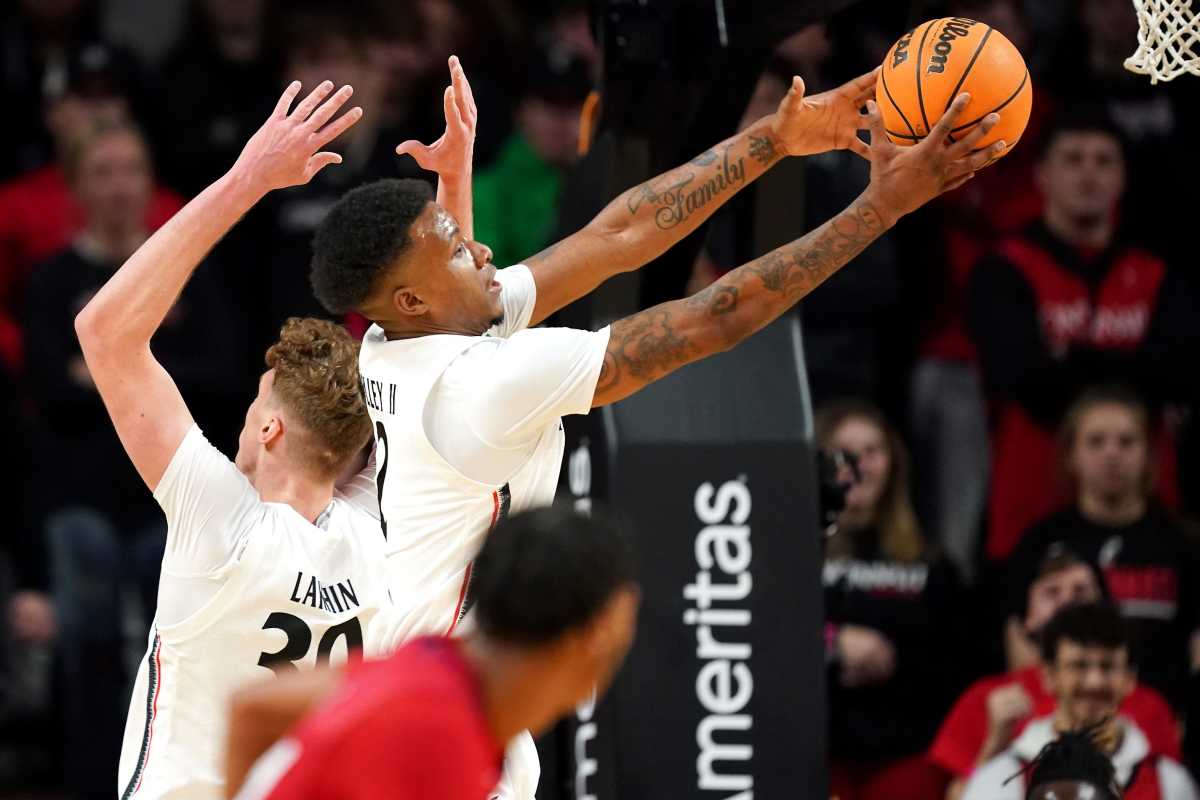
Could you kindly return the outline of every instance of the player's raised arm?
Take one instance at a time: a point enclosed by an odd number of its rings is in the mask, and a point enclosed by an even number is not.
[[[477,119],[477,110],[469,82],[457,56],[451,56],[449,60],[451,83],[444,92],[444,109],[446,129],[442,136],[431,145],[426,145],[414,140],[408,140],[397,146],[396,153],[411,155],[421,168],[437,173],[439,177],[436,201],[456,219],[460,229],[468,239],[473,238],[472,177],[473,150]]]
[[[361,109],[355,108],[333,121],[333,116],[353,93],[348,85],[334,94],[331,82],[322,83],[292,111],[292,105],[302,87],[295,81],[283,94],[270,118],[250,139],[232,169],[197,196],[137,250],[76,317],[75,326],[88,367],[124,447],[145,483],[153,490],[192,423],[191,415],[172,379],[151,353],[150,341],[199,263],[245,212],[272,189],[305,183],[323,167],[341,160],[337,154],[319,151],[361,117]]]
[[[583,229],[525,261],[533,273],[537,287],[537,298],[530,324],[536,324],[564,306],[584,296],[615,274],[637,269],[655,259],[700,226],[721,205],[787,155],[807,155],[845,148],[869,158],[868,148],[856,135],[862,124],[859,109],[874,92],[876,73],[871,72],[831,91],[806,98],[803,81],[797,76],[777,111],[679,167],[654,178],[618,196]]]
[[[868,187],[850,207],[807,235],[734,270],[691,298],[665,303],[613,323],[609,343],[594,396],[593,406],[602,406],[621,399],[690,362],[730,348],[773,321],[869,245],[900,218],[942,193],[961,185],[1005,147],[1003,141],[974,153],[973,148],[999,120],[993,113],[966,137],[952,144],[947,137],[969,98],[962,94],[921,144],[899,149],[887,137],[875,102],[868,102],[869,114],[871,175]]]

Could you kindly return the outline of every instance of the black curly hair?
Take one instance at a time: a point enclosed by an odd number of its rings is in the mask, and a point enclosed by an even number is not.
[[[622,528],[600,516],[585,517],[560,504],[516,515],[500,523],[488,537],[474,564],[471,588],[479,630],[495,640],[523,646],[543,645],[593,620],[618,590],[635,582],[633,554]]]
[[[409,248],[412,242],[410,229],[413,222],[433,199],[432,189],[427,182],[417,179],[384,179],[361,186],[344,195],[329,212],[316,231],[312,244],[313,254],[310,277],[315,296],[330,313],[341,314],[360,308],[375,286],[378,276]]]
[[[1095,746],[1093,739],[1096,727],[1082,730],[1065,732],[1042,749],[1028,767],[1028,774],[1026,800],[1040,800],[1038,789],[1048,784],[1069,782],[1088,784],[1101,793],[1097,800],[1121,800],[1123,794],[1116,777],[1112,761]]]

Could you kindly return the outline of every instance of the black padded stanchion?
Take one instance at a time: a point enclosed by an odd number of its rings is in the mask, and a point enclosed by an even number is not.
[[[573,425],[561,497],[572,497],[580,509],[601,501],[632,522],[639,556],[643,599],[637,642],[614,688],[594,709],[585,708],[550,738],[559,752],[544,751],[557,772],[543,780],[539,797],[638,800],[664,798],[827,798],[824,762],[824,660],[814,459],[798,322],[791,316],[777,322],[734,350],[688,367],[620,403]]]

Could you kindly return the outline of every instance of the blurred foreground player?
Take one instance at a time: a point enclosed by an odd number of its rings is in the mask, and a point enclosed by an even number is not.
[[[229,749],[229,789],[240,798],[437,798],[441,800],[484,800],[497,782],[504,745],[525,728],[539,733],[611,680],[633,640],[639,595],[627,544],[616,528],[578,515],[560,506],[519,514],[498,525],[475,560],[476,631],[461,639],[421,638],[407,644],[387,660],[358,665],[346,672],[322,670],[267,683],[238,693],[233,703]],[[291,732],[268,751],[246,776],[252,762],[289,728]]]
[[[79,314],[74,323],[91,374],[130,460],[165,512],[168,526],[156,614],[131,700],[119,768],[118,797],[213,798],[223,795],[223,769],[219,761],[231,691],[256,678],[347,658],[363,645],[364,631],[385,597],[374,481],[365,472],[353,477],[343,492],[336,489],[339,476],[359,466],[371,433],[359,386],[353,340],[340,328],[324,320],[290,320],[265,358],[269,367],[246,414],[235,463],[206,441],[172,379],[151,351],[150,342],[201,260],[246,211],[271,190],[301,183],[340,157],[319,150],[362,116],[358,108],[332,120],[352,91],[325,83],[291,110],[301,87],[294,82],[228,173],[191,202],[137,250]]]

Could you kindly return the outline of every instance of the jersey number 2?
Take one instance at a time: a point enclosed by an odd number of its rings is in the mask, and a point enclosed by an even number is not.
[[[386,431],[382,422],[377,420],[376,425],[377,447],[382,446],[383,452],[377,470],[377,489],[380,512],[380,523],[383,537],[386,541],[388,533],[387,522],[383,512],[382,503],[389,454]]]
[[[273,612],[267,617],[262,630],[282,630],[288,639],[283,648],[273,653],[261,653],[257,665],[269,668],[279,676],[297,670],[295,663],[306,656],[312,641],[312,631],[302,618],[283,612]],[[328,665],[333,647],[339,637],[344,637],[348,651],[362,650],[363,642],[362,628],[356,616],[326,630],[318,645],[316,662],[318,666]]]

